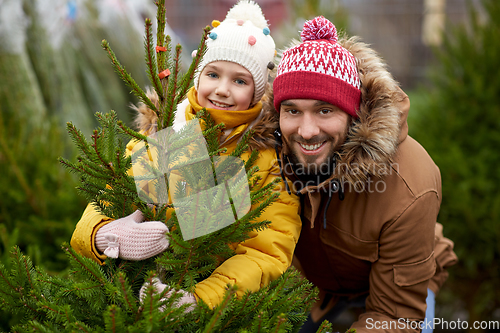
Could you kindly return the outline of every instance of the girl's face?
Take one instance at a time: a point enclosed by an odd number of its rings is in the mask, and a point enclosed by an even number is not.
[[[253,99],[254,91],[254,83],[252,75],[247,69],[240,65],[233,62],[225,61],[215,61],[206,65],[200,75],[197,93],[198,102],[202,107],[214,109],[236,111],[249,109],[251,103]]]

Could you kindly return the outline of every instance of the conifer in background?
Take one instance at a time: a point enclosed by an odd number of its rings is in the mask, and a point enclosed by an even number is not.
[[[97,111],[105,111],[113,108],[122,119],[127,119],[130,113],[129,102],[136,102],[113,71],[106,55],[97,41],[105,37],[116,45],[125,38],[131,43],[141,43],[143,33],[133,26],[134,20],[118,19],[122,13],[111,8],[107,11],[116,14],[103,21],[99,19],[105,14],[99,5],[109,1],[80,0],[2,0],[0,6],[0,171],[0,261],[7,266],[11,247],[16,244],[31,257],[32,261],[52,274],[66,274],[67,258],[60,248],[61,243],[68,240],[86,204],[85,199],[77,194],[75,190],[77,179],[61,167],[58,161],[59,156],[74,158],[76,149],[72,145],[65,130],[65,124],[69,119],[88,135],[97,124],[93,114]],[[122,49],[116,47],[115,51],[142,85],[146,80],[141,48],[126,48],[125,43]],[[4,331],[17,321],[15,317],[0,310],[0,331]],[[140,12],[149,12],[150,5],[138,8],[138,3],[146,4],[149,0],[133,0],[135,10],[126,11],[131,16]],[[114,29],[106,29],[106,24],[112,25]],[[135,73],[144,73],[143,78]]]
[[[74,194],[75,179],[58,165],[57,158],[64,153],[69,157],[74,150],[66,139],[67,135],[52,113],[52,105],[46,104],[43,95],[51,87],[41,86],[26,48],[35,39],[42,41],[43,30],[39,29],[37,37],[29,35],[27,23],[36,18],[27,15],[23,9],[24,1],[8,0],[1,3],[0,34],[0,168],[2,177],[0,177],[0,258],[7,257],[11,246],[17,244],[32,257],[35,262],[54,272],[62,270],[65,257],[60,250],[61,242],[68,239],[74,227],[74,222],[86,202]],[[0,330],[2,326],[3,317],[0,313]]]
[[[111,7],[111,1],[21,0],[3,0],[0,6],[0,164],[1,175],[0,183],[0,228],[6,232],[0,236],[7,241],[0,243],[0,258],[8,256],[10,245],[17,244],[23,251],[31,256],[34,263],[41,265],[53,272],[61,271],[67,264],[65,256],[60,251],[61,242],[68,240],[86,203],[74,190],[77,179],[60,167],[57,159],[61,155],[71,159],[75,156],[76,149],[68,139],[64,126],[69,119],[88,136],[98,123],[93,115],[97,111],[115,110],[122,121],[130,121],[130,103],[138,101],[128,91],[114,71],[105,52],[96,41],[105,38],[115,45],[115,51],[139,84],[144,85],[147,79],[142,49],[129,46],[141,44],[143,32],[143,19],[130,19],[123,17],[124,12]],[[133,0],[134,7],[126,11],[129,16],[135,18],[141,13],[156,13],[156,6],[148,0]],[[0,312],[0,331],[5,318]],[[141,31],[133,24],[140,20]]]
[[[229,287],[224,300],[216,309],[210,309],[200,301],[194,311],[188,311],[186,305],[180,307],[174,304],[179,297],[177,289],[190,290],[199,281],[207,277],[216,267],[218,262],[234,255],[228,244],[245,240],[250,230],[265,228],[269,222],[252,222],[276,197],[272,190],[276,183],[254,191],[256,168],[251,167],[257,153],[252,153],[244,165],[249,181],[252,209],[229,226],[206,235],[188,240],[184,239],[175,213],[168,218],[167,213],[168,204],[148,204],[137,189],[135,179],[127,174],[134,160],[125,154],[124,144],[131,139],[144,141],[144,148],[137,155],[150,150],[155,154],[163,147],[157,141],[131,129],[118,119],[116,113],[96,114],[100,126],[89,139],[74,125],[68,123],[68,130],[81,155],[76,162],[60,159],[64,164],[81,179],[79,191],[106,215],[116,218],[128,215],[137,209],[143,210],[146,220],[165,220],[169,228],[170,247],[157,257],[137,262],[109,259],[103,267],[76,253],[67,245],[62,245],[71,265],[69,277],[53,276],[33,265],[30,258],[14,247],[9,267],[0,264],[0,307],[22,317],[23,321],[11,329],[16,332],[39,330],[50,332],[88,331],[93,332],[281,332],[296,331],[305,319],[310,303],[315,295],[311,285],[294,270],[289,270],[268,286],[255,293],[247,293],[239,300],[235,295],[236,287]],[[105,40],[102,44],[119,75],[139,99],[158,114],[158,131],[172,126],[177,104],[184,98],[205,48],[206,28],[196,56],[185,74],[180,73],[180,45],[171,52],[170,36],[164,36],[165,20],[165,1],[158,1],[158,27],[156,45],[151,30],[151,21],[147,18],[145,44],[148,75],[160,101],[158,107],[151,102],[144,92],[120,63]],[[231,174],[231,162],[219,158],[218,133],[223,125],[215,126],[207,113],[201,112],[197,115],[204,125],[203,133],[210,157],[210,167],[189,168],[184,155],[173,158],[179,171],[191,187],[215,175]],[[172,287],[157,295],[151,287],[147,288],[144,299],[139,299],[139,289],[147,282],[151,283],[156,276]],[[238,159],[246,149],[249,133],[230,156]],[[193,138],[189,129],[181,133],[177,146],[182,146]],[[151,175],[161,177],[161,170],[153,166],[142,166],[149,169]],[[326,322],[318,332],[325,332],[331,328]],[[233,211],[237,211],[236,203],[232,201]],[[181,187],[175,191],[187,191]]]
[[[500,242],[500,193],[498,189],[500,182],[500,66],[500,2],[496,0],[483,0],[481,13],[470,6],[470,21],[466,26],[454,26],[444,37],[444,45],[436,50],[437,64],[430,73],[431,84],[426,92],[428,96],[414,113],[410,128],[411,133],[429,152],[441,171],[443,196],[439,219],[444,226],[445,235],[455,242],[455,250],[460,262],[450,269],[450,276],[437,300],[437,316],[448,307],[453,312],[466,310],[469,316],[468,321],[495,319],[494,314],[500,307]]]

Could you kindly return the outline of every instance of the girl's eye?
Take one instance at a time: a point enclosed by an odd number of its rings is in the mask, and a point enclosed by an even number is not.
[[[246,83],[247,82],[241,79],[236,79],[235,82],[239,85],[245,85]]]
[[[211,78],[218,78],[218,75],[215,73],[207,73],[207,76]]]

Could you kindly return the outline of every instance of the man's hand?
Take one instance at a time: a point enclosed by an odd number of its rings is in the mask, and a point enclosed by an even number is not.
[[[168,229],[164,223],[158,221],[154,221],[141,223],[143,220],[143,215],[141,211],[137,210],[129,216],[113,221],[100,228],[97,232],[95,241],[97,249],[109,257],[135,261],[144,260],[154,256],[166,250],[169,245],[169,241],[166,236]]]

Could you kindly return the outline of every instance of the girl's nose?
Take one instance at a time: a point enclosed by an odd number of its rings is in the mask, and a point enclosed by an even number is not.
[[[220,83],[215,90],[215,94],[220,96],[227,97],[228,97],[230,93],[228,88],[228,84],[225,82],[220,82]]]

